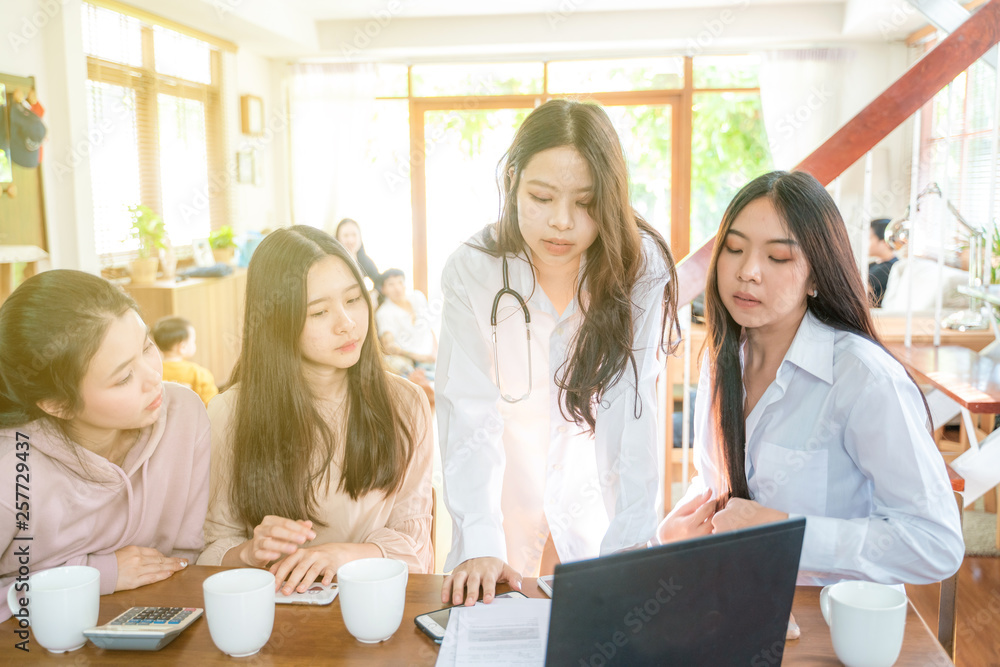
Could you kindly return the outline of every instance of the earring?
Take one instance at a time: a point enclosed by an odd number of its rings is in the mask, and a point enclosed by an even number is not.
[[[811,295],[814,299],[815,298],[818,296],[818,291],[819,290],[815,289],[811,292],[810,297]]]

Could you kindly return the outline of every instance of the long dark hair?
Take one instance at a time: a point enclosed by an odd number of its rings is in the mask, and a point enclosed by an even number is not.
[[[661,235],[636,212],[629,201],[627,165],[621,143],[605,111],[598,105],[559,99],[540,105],[522,123],[501,163],[501,214],[493,235],[487,234],[478,248],[494,256],[525,255],[525,243],[518,226],[517,191],[523,169],[538,152],[567,145],[576,149],[588,164],[594,185],[588,211],[598,228],[598,236],[586,252],[586,263],[576,296],[584,318],[575,338],[572,353],[556,374],[561,412],[578,424],[586,424],[592,433],[596,427],[595,401],[600,401],[605,391],[621,379],[630,364],[636,387],[635,414],[640,414],[637,370],[634,353],[632,291],[647,269],[642,250],[643,235],[654,241],[670,276],[663,293],[662,344],[667,330],[680,332],[676,320],[677,305],[676,271],[669,247]],[[580,298],[585,284],[588,298]]]
[[[100,277],[74,270],[50,270],[30,277],[9,296],[0,308],[0,427],[17,427],[40,418],[50,420],[65,433],[66,422],[47,413],[37,406],[40,401],[50,401],[71,415],[83,407],[80,384],[111,323],[131,309],[138,311],[136,303],[119,288]]]
[[[317,486],[329,480],[330,466],[338,447],[343,447],[343,465],[338,487],[355,499],[376,489],[388,493],[398,489],[414,450],[414,426],[405,421],[399,385],[389,382],[378,345],[372,304],[359,271],[347,250],[329,235],[313,227],[300,225],[270,233],[259,245],[248,267],[245,318],[241,353],[232,376],[239,387],[230,434],[233,454],[233,473],[230,483],[230,494],[237,517],[250,529],[269,514],[295,518],[306,517],[318,524]],[[307,276],[313,264],[331,255],[344,261],[360,286],[368,309],[368,329],[357,364],[348,369],[347,428],[332,430],[321,415],[303,375],[300,336],[307,317]]]
[[[705,296],[709,359],[712,376],[713,413],[711,419],[716,431],[716,441],[721,451],[731,496],[748,499],[750,495],[745,472],[745,431],[742,371],[739,354],[742,328],[731,316],[722,301],[718,287],[717,265],[727,235],[735,220],[748,204],[762,197],[768,199],[804,254],[817,295],[807,297],[807,309],[820,320],[833,328],[857,334],[884,348],[874,327],[869,310],[866,289],[857,267],[843,219],[833,200],[820,183],[809,173],[774,171],[756,178],[742,188],[728,206],[719,229],[708,273]]]

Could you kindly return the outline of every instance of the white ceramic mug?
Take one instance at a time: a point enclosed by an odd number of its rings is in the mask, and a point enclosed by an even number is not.
[[[7,602],[20,631],[25,630],[30,623],[35,640],[44,648],[53,653],[60,653],[81,648],[87,642],[83,632],[96,626],[98,622],[100,590],[100,571],[90,566],[64,566],[36,572],[29,576],[26,581],[15,581],[8,591]]]
[[[844,581],[821,589],[820,604],[824,618],[830,627],[833,646],[837,657],[848,667],[891,667],[898,658],[903,640],[907,610],[907,596],[895,587],[863,581]]]
[[[255,654],[268,642],[273,628],[275,605],[275,576],[267,570],[252,568],[242,568],[221,572],[208,577],[203,583],[205,614],[213,643],[223,652],[234,657],[243,657]]]
[[[355,638],[364,643],[376,643],[389,639],[399,627],[403,616],[408,575],[408,566],[401,561],[384,558],[369,558],[350,562],[338,568],[337,577],[341,612],[347,629]]]

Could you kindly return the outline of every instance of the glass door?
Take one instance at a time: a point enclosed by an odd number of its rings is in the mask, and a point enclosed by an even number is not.
[[[673,161],[673,125],[674,121],[673,104],[618,105],[607,104],[605,108],[618,134],[624,150],[629,172],[631,201],[638,213],[664,236],[669,244],[671,238],[672,200],[674,195],[672,185]]]
[[[425,257],[427,295],[433,305],[440,296],[440,274],[448,257],[477,231],[498,219],[500,210],[499,173],[504,155],[517,129],[532,109],[507,107],[488,109],[416,109],[413,118],[420,124],[424,179],[414,178],[415,247],[415,266]],[[631,200],[637,211],[669,241],[676,202],[673,184],[676,116],[671,99],[655,103],[631,104],[621,98],[602,100],[595,95],[596,101],[603,104],[621,140],[629,170]],[[422,224],[427,244],[422,248],[417,244],[421,223],[416,213],[422,209],[427,212]]]
[[[497,221],[500,209],[499,175],[500,163],[517,129],[532,109],[498,109],[459,110],[455,109],[428,110],[422,115],[425,140],[427,271],[428,296],[432,304],[441,296],[440,278],[445,262],[458,247],[486,225]]]

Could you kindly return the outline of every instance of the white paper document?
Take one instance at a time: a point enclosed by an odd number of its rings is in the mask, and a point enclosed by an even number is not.
[[[504,599],[500,598],[489,604],[478,603],[472,607],[459,607],[452,609],[436,665],[442,667],[473,665],[479,667],[544,666],[551,601],[546,599]]]

